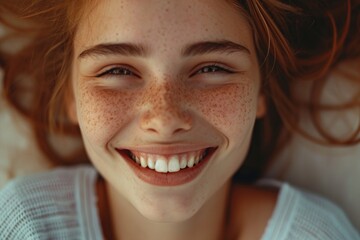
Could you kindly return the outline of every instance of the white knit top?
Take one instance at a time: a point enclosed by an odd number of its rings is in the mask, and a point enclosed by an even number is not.
[[[0,240],[40,240],[44,239],[63,240],[98,240],[103,239],[101,227],[97,209],[95,185],[97,174],[94,168],[87,166],[80,166],[69,168],[61,168],[32,176],[18,178],[7,184],[0,192]],[[340,209],[330,202],[315,195],[297,190],[287,184],[283,184],[280,190],[280,194],[273,214],[261,240],[360,240],[359,234]]]

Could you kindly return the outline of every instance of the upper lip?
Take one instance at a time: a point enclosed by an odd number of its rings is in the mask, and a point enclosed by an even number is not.
[[[216,146],[201,144],[179,144],[175,145],[148,145],[132,147],[127,147],[115,148],[118,150],[127,150],[133,152],[139,152],[151,154],[166,155],[170,155],[179,154],[196,151],[209,148],[215,148]]]

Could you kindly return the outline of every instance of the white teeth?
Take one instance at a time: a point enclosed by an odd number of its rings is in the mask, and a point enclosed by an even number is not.
[[[183,169],[187,167],[187,160],[186,155],[182,155],[180,164],[180,168]]]
[[[135,154],[132,152],[130,152],[130,155],[133,160],[142,167],[152,169],[158,172],[164,173],[171,172],[177,172],[187,167],[190,168],[195,167],[193,166],[197,164],[206,156],[206,151],[200,151],[181,154],[177,155],[167,156],[148,154],[144,153],[139,153]]]
[[[141,162],[139,158],[137,156],[133,155],[134,160],[135,158],[136,163],[140,164]]]
[[[157,172],[161,172],[165,173],[168,172],[168,168],[166,160],[162,158],[158,158],[156,161],[155,165],[155,169]]]
[[[194,166],[195,160],[194,158],[196,157],[193,155],[191,156],[190,157],[188,161],[187,166],[190,168]]]
[[[178,156],[172,156],[170,159],[168,167],[168,171],[171,172],[176,172],[180,170],[179,156],[178,158]]]
[[[151,169],[155,169],[155,158],[154,160],[153,156],[148,156],[148,162],[147,163],[149,168]]]
[[[146,168],[148,164],[147,163],[147,162],[143,156],[140,157],[141,166],[144,168]]]
[[[194,162],[195,165],[198,164],[200,159],[200,153],[201,155],[200,151],[198,154],[197,152]]]

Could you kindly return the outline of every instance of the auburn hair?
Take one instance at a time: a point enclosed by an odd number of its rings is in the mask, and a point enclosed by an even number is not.
[[[341,106],[324,106],[319,102],[329,70],[341,61],[350,58],[358,58],[360,54],[360,2],[356,0],[319,0],[315,1],[285,0],[230,0],[239,10],[239,14],[243,14],[251,25],[262,75],[262,92],[266,96],[267,110],[265,117],[256,121],[252,141],[245,164],[238,172],[235,178],[244,181],[252,181],[261,175],[268,163],[284,145],[290,134],[295,131],[316,142],[330,144],[355,144],[359,142],[360,124],[349,139],[337,139],[326,131],[320,121],[319,114],[324,109],[340,109],[359,106],[359,95],[349,104]],[[0,63],[4,71],[4,93],[9,102],[30,121],[40,148],[55,165],[68,165],[88,161],[83,147],[65,156],[52,143],[53,136],[68,136],[80,140],[80,129],[69,121],[66,108],[71,91],[70,81],[73,52],[73,42],[79,22],[96,4],[96,0],[11,0],[0,0],[0,22],[6,29],[6,34],[1,38],[0,45],[15,39],[26,40],[17,52],[8,52],[1,48],[0,53]],[[321,137],[315,137],[299,126],[299,108],[304,107],[304,103],[297,100],[290,91],[296,81],[312,81],[311,97],[305,106],[310,110],[313,121]],[[360,80],[355,78],[358,84]]]

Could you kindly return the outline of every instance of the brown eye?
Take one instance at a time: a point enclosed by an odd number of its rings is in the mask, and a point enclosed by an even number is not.
[[[210,65],[208,66],[203,67],[194,74],[212,73],[234,73],[228,69],[225,68],[217,65]]]
[[[135,75],[132,71],[127,68],[121,67],[116,67],[112,68],[103,72],[98,75],[97,76],[97,77],[108,76],[135,76]]]

